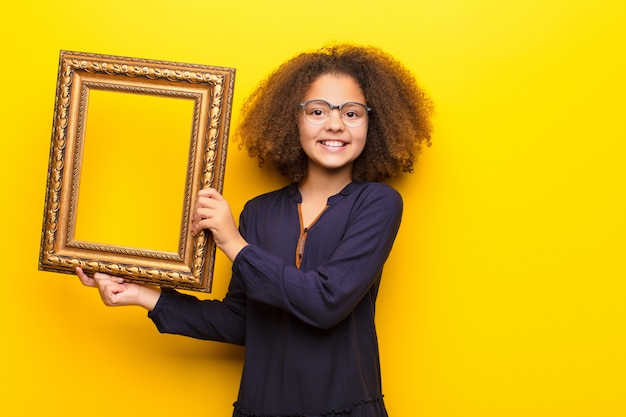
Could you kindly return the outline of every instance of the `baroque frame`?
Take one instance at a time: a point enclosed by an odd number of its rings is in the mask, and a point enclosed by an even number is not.
[[[235,76],[235,68],[190,64],[68,51],[62,50],[60,54],[43,223],[38,270],[72,274],[78,266],[90,274],[101,272],[119,276],[131,282],[203,292],[211,292],[216,247],[208,230],[192,236],[189,228],[197,191],[208,186],[222,192]],[[76,213],[82,163],[82,153],[90,89],[194,100],[193,112],[181,226],[177,253],[75,240]]]

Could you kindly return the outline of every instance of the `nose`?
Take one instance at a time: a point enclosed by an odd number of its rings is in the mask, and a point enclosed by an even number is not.
[[[339,108],[335,108],[331,110],[329,118],[325,124],[327,129],[334,130],[343,130],[345,126],[341,117],[341,114]]]

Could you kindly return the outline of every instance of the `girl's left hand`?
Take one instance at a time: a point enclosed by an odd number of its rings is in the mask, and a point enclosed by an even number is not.
[[[83,285],[91,287],[97,288],[100,294],[101,299],[106,306],[125,306],[134,305],[143,307],[150,311],[154,308],[160,296],[160,289],[153,287],[143,286],[136,284],[125,282],[123,278],[102,273],[95,273],[93,277],[88,276],[81,267],[76,267],[76,273]]]
[[[236,256],[239,252],[247,243],[240,234],[228,203],[218,191],[212,188],[199,190],[196,208],[193,218],[192,233],[195,237],[201,230],[206,229],[212,233],[213,239],[216,245],[233,261]]]

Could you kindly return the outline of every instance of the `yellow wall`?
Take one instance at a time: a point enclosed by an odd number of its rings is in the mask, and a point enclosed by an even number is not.
[[[4,416],[102,416],[229,415],[237,392],[242,349],[157,333],[140,309],[102,307],[95,291],[81,287],[74,277],[37,271],[59,49],[236,67],[235,115],[252,87],[275,66],[297,52],[337,40],[378,44],[412,68],[437,105],[436,133],[415,174],[393,182],[407,201],[403,225],[387,268],[379,303],[378,317],[386,398],[391,416],[486,417],[626,416],[626,322],[625,283],[626,188],[624,107],[626,94],[624,55],[626,2],[605,0],[428,0],[333,2],[258,1],[72,1],[4,5],[1,18],[2,139],[2,234],[0,254],[4,282],[0,303],[2,341],[0,414]],[[250,197],[281,185],[280,178],[258,170],[257,165],[232,143],[227,159],[225,194],[237,213]],[[224,294],[230,265],[219,256],[213,296]]]

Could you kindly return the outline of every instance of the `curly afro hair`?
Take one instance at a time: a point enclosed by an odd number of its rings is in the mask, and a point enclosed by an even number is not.
[[[362,89],[367,103],[373,110],[370,115],[366,144],[362,154],[353,162],[353,181],[381,181],[402,172],[412,172],[414,163],[424,144],[430,147],[432,103],[417,83],[410,71],[388,54],[377,48],[343,44],[323,48],[315,52],[300,54],[283,64],[257,87],[242,107],[242,118],[235,135],[241,140],[240,147],[246,148],[250,156],[258,158],[260,167],[267,163],[294,182],[303,181],[307,171],[307,158],[300,145],[298,123],[301,113],[300,103],[311,85],[319,76],[327,74],[347,75],[355,79]]]

